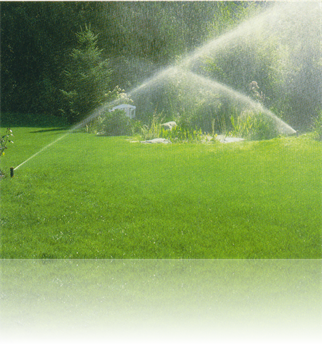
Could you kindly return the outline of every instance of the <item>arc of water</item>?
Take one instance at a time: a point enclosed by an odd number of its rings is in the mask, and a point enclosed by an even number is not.
[[[181,68],[185,68],[189,67],[190,63],[199,59],[203,55],[212,52],[216,49],[227,45],[234,39],[239,37],[243,35],[251,30],[252,25],[264,25],[263,22],[264,19],[269,19],[276,15],[276,6],[260,14],[254,18],[243,23],[238,26],[227,33],[220,36],[212,40],[198,48],[192,53],[186,57],[180,62],[178,63],[177,67]],[[158,72],[146,81],[133,90],[129,91],[129,95],[132,95],[140,91],[145,88],[150,87],[155,83],[173,73],[176,73],[176,67],[172,65],[159,72]]]
[[[74,126],[65,134],[55,140],[49,144],[45,146],[40,150],[34,154],[17,166],[14,170],[18,169],[26,163],[37,156],[44,151],[64,138],[69,134],[77,130],[78,129],[83,127],[92,120],[99,116],[103,112],[107,109],[112,108],[119,101],[117,100],[110,102],[101,106],[95,110],[92,114]],[[145,88],[150,87],[157,81],[166,77],[170,75],[174,72],[174,68],[170,67],[153,77],[148,80],[130,92],[129,95],[134,94]]]
[[[223,93],[242,101],[244,103],[248,104],[257,109],[271,118],[277,123],[279,130],[281,134],[293,134],[297,132],[293,128],[283,121],[273,113],[269,110],[260,104],[261,103],[256,102],[249,97],[225,85],[190,71],[187,71],[178,69],[178,73],[182,72],[189,78],[201,84],[205,84],[212,89],[219,90]]]
[[[55,144],[59,141],[65,138],[69,133],[67,133],[52,142],[44,147],[40,150],[31,156],[16,167],[15,166],[14,170],[20,169],[19,168],[32,159],[51,146]]]
[[[267,10],[253,18],[247,21],[242,23],[235,28],[224,34],[223,34],[216,38],[211,40],[200,47],[196,49],[190,54],[181,61],[180,66],[183,67],[188,67],[193,62],[197,60],[202,56],[206,54],[215,53],[216,49],[223,48],[230,44],[233,40],[237,40],[241,37],[251,33],[252,29],[254,26],[258,29],[264,25],[265,25],[265,20],[276,18],[277,13],[275,5],[272,9]]]
[[[276,18],[276,10],[277,6],[270,9],[265,11],[249,21],[249,20],[241,24],[226,34],[220,36],[203,45],[203,46],[197,49],[191,54],[182,60],[178,65],[179,68],[185,68],[191,62],[198,59],[202,54],[212,51],[217,47],[222,47],[223,44],[228,45],[234,37],[238,37],[237,38],[244,34],[251,29],[252,25],[261,25],[264,19],[271,19],[274,15]],[[127,93],[131,96],[147,88],[151,88],[154,84],[163,79],[177,72],[177,70],[175,66],[172,65],[157,73],[132,90]],[[117,101],[114,101],[101,106],[97,109],[88,117],[73,127],[72,127],[70,131],[73,131],[80,128],[89,122],[97,117],[100,113],[108,108],[113,107]]]
[[[207,43],[182,60],[178,67],[181,68],[187,67],[192,62],[197,60],[201,55],[211,51],[212,52],[217,48],[228,44],[234,38],[246,33],[250,28],[252,24],[258,23],[258,25],[266,18],[274,18],[271,16],[276,15],[275,6],[273,8],[259,15],[253,19],[244,23],[243,23],[231,31]],[[97,109],[88,117],[73,127],[65,134],[46,146],[23,162],[14,169],[16,170],[48,148],[64,138],[72,132],[82,127],[89,122],[97,117],[103,111],[113,106],[115,102],[111,102],[104,105]],[[146,88],[150,87],[155,83],[160,80],[178,72],[175,66],[171,66],[156,74],[128,93],[129,95],[133,95]],[[251,100],[245,96],[223,85],[211,80],[211,82],[223,91],[228,93],[232,91],[241,99],[247,100],[247,102],[251,102]],[[277,117],[273,113],[266,109],[265,112],[272,117],[286,128],[292,133],[296,132],[293,129]],[[191,72],[185,72],[190,73],[192,77],[197,77],[201,80],[205,81],[206,78]]]
[[[107,104],[109,105],[104,105],[95,110],[91,115],[68,130],[68,132],[63,135],[47,145],[24,161],[16,167],[15,166],[14,170],[20,169],[19,168],[32,159],[37,156],[44,151],[64,138],[71,133],[82,127],[95,118],[103,111],[108,107],[109,108],[113,107],[115,105],[116,101],[111,102]]]
[[[177,74],[182,74],[191,80],[196,80],[196,82],[201,84],[205,84],[212,89],[219,90],[223,93],[233,97],[257,109],[271,118],[275,121],[281,134],[287,134],[285,135],[295,134],[296,132],[293,128],[283,121],[272,112],[268,109],[261,105],[260,103],[256,102],[249,97],[221,83],[219,83],[212,79],[205,77],[193,72],[184,69],[180,67],[170,67],[164,71],[160,73],[154,78],[152,78],[147,82],[141,85],[130,93],[132,96],[143,89],[152,86],[152,84],[164,78],[173,77]]]

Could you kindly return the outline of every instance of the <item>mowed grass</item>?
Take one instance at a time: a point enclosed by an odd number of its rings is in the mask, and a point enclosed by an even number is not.
[[[119,258],[155,258],[213,259],[262,258],[286,259],[297,258],[321,258],[322,203],[321,192],[322,145],[306,136],[282,138],[267,141],[224,144],[190,144],[152,145],[131,142],[124,137],[100,137],[75,131],[48,148],[16,170],[14,178],[7,177],[0,182],[1,192],[1,258],[100,258],[104,259]],[[17,128],[13,128],[16,143],[9,147],[2,161],[2,168],[8,172],[10,166],[17,166],[35,153],[68,132],[53,128]]]

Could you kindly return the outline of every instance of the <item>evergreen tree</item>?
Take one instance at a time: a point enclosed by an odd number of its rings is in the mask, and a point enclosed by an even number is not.
[[[70,56],[70,61],[67,68],[63,73],[65,85],[65,90],[61,90],[65,103],[62,112],[72,124],[81,120],[87,116],[96,108],[107,100],[108,88],[109,88],[111,71],[108,60],[104,60],[101,55],[102,51],[97,46],[97,36],[92,32],[90,27],[85,26],[85,30],[80,31],[77,35],[77,48],[74,48]]]

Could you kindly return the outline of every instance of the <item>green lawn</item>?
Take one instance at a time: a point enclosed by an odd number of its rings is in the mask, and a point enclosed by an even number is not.
[[[224,144],[191,144],[151,145],[131,142],[124,137],[100,137],[80,132],[70,134],[38,155],[16,170],[14,178],[7,177],[1,181],[1,258],[183,258],[230,259],[241,258],[273,258],[277,259],[302,258],[321,258],[322,202],[321,192],[322,144],[305,136],[286,138],[280,138],[268,141]],[[65,134],[66,130],[48,127],[13,127],[15,144],[9,147],[0,165],[8,174],[10,166],[17,166],[45,146]]]

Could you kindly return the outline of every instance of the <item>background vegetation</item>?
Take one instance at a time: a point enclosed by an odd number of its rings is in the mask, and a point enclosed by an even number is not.
[[[203,3],[198,4],[190,3],[152,2],[61,2],[57,3],[47,2],[41,3],[7,2],[1,4],[1,95],[2,111],[49,114],[59,115],[64,95],[60,92],[69,78],[66,72],[75,58],[75,49],[79,49],[80,32],[87,26],[91,31],[89,39],[96,38],[102,60],[108,59],[112,72],[109,90],[113,90],[116,85],[127,88],[135,86],[159,68],[173,62],[176,56],[195,48],[208,35],[207,27],[220,5]],[[90,62],[98,56],[98,50],[95,56],[89,56]],[[76,70],[80,66],[74,66]]]
[[[217,37],[235,27],[240,23],[274,4],[263,2],[43,2],[39,3],[21,2],[3,2],[1,8],[1,112],[63,116],[72,124],[85,117],[100,104],[116,98],[121,89],[128,92],[154,73],[178,61],[207,40]],[[321,29],[313,24],[317,20],[311,16],[299,22],[296,17],[271,38],[265,39],[260,31],[255,28],[251,40],[242,39],[224,54],[206,57],[199,64],[205,75],[225,83],[244,93],[249,93],[248,86],[251,81],[256,80],[265,97],[263,104],[274,111],[292,126],[304,131],[311,128],[320,111],[321,105]],[[173,118],[176,113],[188,118],[192,125],[210,131],[213,117],[207,114],[217,112],[220,120],[225,114],[227,124],[233,112],[227,101],[214,102],[210,107],[196,99],[190,112],[182,104],[177,85],[171,85],[151,97],[148,103],[139,98],[135,100],[137,115],[144,125],[150,122],[155,111]],[[217,120],[215,124],[217,130],[222,131],[222,121]],[[259,38],[263,43],[263,37],[265,44],[257,44]],[[318,4],[307,4],[309,8]]]

